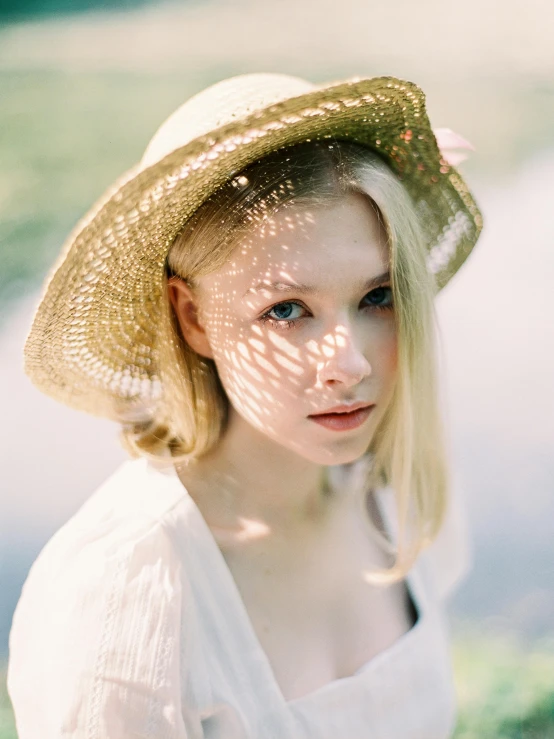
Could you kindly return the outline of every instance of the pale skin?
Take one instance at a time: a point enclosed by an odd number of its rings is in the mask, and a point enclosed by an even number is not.
[[[396,375],[397,345],[386,236],[374,210],[362,195],[350,194],[325,206],[295,205],[281,209],[269,220],[260,221],[240,242],[224,266],[190,285],[178,278],[170,279],[169,296],[184,338],[197,353],[214,361],[230,403],[228,428],[216,448],[189,467],[178,469],[179,476],[207,521],[236,582],[254,628],[285,699],[298,698],[338,678],[348,676],[411,628],[414,618],[403,582],[384,588],[367,583],[365,571],[391,563],[366,532],[353,498],[324,490],[322,482],[326,466],[352,463],[366,451],[378,422],[390,402]],[[369,417],[356,430],[336,431],[320,426],[307,416],[356,400],[375,404]],[[379,525],[378,511],[368,494],[368,511]]]

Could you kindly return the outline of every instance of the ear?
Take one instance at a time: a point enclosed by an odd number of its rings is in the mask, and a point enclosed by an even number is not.
[[[205,331],[199,320],[198,309],[198,301],[189,285],[179,277],[173,276],[168,281],[168,295],[184,339],[191,348],[203,357],[213,359],[211,348]]]

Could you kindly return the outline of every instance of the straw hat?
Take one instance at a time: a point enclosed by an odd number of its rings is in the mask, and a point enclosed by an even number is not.
[[[421,218],[429,247],[428,268],[435,273],[438,286],[443,287],[465,260],[477,240],[482,224],[479,210],[459,173],[441,155],[426,113],[424,94],[415,84],[390,77],[351,80],[317,87],[303,80],[283,75],[256,74],[231,78],[210,87],[184,103],[157,131],[139,164],[114,183],[70,235],[45,284],[44,292],[25,346],[25,370],[37,387],[61,402],[96,415],[117,419],[120,407],[152,401],[162,393],[157,363],[156,331],[159,324],[165,261],[170,245],[189,217],[217,188],[248,165],[279,148],[310,140],[332,138],[355,141],[376,150],[404,183]]]

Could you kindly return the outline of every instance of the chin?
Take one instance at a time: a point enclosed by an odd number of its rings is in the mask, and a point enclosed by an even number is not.
[[[333,446],[320,444],[316,447],[305,447],[301,449],[295,449],[294,451],[307,460],[319,465],[330,466],[351,464],[361,458],[368,450],[372,439],[366,439],[364,443],[344,442],[340,445]]]

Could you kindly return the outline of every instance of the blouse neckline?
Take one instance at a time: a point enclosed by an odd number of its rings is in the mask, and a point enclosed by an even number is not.
[[[368,678],[381,664],[403,650],[417,635],[423,629],[423,622],[426,618],[426,609],[422,595],[416,562],[404,580],[418,618],[413,626],[403,634],[392,644],[379,652],[362,665],[351,675],[335,679],[297,698],[287,700],[281,690],[268,657],[259,640],[236,582],[220,548],[214,536],[196,503],[180,479],[174,467],[172,466],[162,471],[170,474],[176,484],[182,488],[181,493],[188,503],[198,526],[204,534],[204,539],[218,564],[232,597],[233,605],[238,612],[248,638],[253,648],[253,653],[257,653],[259,662],[263,667],[267,678],[279,700],[285,706],[291,708],[325,695],[330,691],[356,681]],[[394,532],[390,516],[379,495],[376,498],[380,513],[389,535]]]

